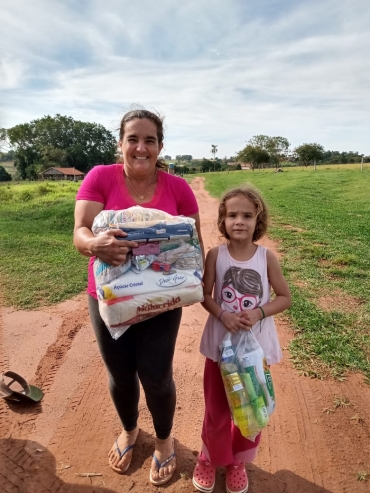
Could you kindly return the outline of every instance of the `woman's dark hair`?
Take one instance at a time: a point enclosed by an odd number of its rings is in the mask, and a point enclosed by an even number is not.
[[[157,136],[159,144],[163,144],[164,137],[163,118],[158,114],[149,111],[144,109],[135,109],[126,113],[123,117],[120,124],[119,133],[119,142],[122,142],[123,140],[125,129],[126,124],[134,119],[147,119],[151,121],[155,124],[157,131]],[[168,169],[164,161],[165,160],[158,159],[156,165],[157,168]]]
[[[233,189],[225,193],[220,202],[219,207],[217,225],[222,236],[229,240],[229,237],[226,231],[225,225],[226,209],[226,201],[236,196],[241,195],[250,200],[256,208],[256,212],[257,216],[256,225],[252,240],[254,242],[260,239],[266,233],[268,225],[268,209],[259,191],[249,185],[248,185]]]

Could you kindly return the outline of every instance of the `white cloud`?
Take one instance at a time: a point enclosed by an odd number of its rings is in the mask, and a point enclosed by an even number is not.
[[[13,2],[7,0],[4,7],[5,23],[1,51],[7,55],[0,62],[3,98],[1,126],[10,126],[49,114],[67,114],[79,119],[99,122],[111,129],[116,128],[122,114],[133,103],[140,103],[149,109],[158,109],[166,118],[167,133],[165,147],[168,154],[192,154],[197,157],[210,156],[211,144],[218,144],[220,157],[237,152],[251,136],[261,133],[286,136],[293,145],[315,141],[329,149],[352,150],[370,154],[368,117],[370,105],[369,62],[367,53],[370,40],[367,25],[369,8],[367,0],[307,2],[284,2],[284,11],[278,8],[281,3],[267,0],[260,2],[258,11],[253,11],[241,0],[188,1],[181,6],[174,0],[165,0],[156,4],[149,0],[135,2],[117,1],[46,2],[41,0]]]
[[[4,90],[14,89],[20,86],[22,82],[26,68],[25,64],[20,60],[15,60],[10,57],[5,56],[0,61],[0,90],[6,89]]]

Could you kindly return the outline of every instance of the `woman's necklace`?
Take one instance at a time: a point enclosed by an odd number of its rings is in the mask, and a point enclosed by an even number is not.
[[[129,184],[132,190],[139,199],[140,200],[144,200],[150,193],[156,181],[157,176],[157,172],[156,171],[153,180],[150,185],[148,191],[143,195],[139,194],[135,189],[131,183],[127,175],[126,176],[127,181]]]

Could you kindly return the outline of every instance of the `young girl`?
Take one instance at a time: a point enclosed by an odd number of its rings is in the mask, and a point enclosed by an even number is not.
[[[202,431],[202,446],[193,475],[193,484],[199,490],[207,493],[213,491],[215,484],[216,466],[226,466],[226,489],[228,493],[245,493],[248,489],[248,479],[245,467],[245,462],[252,462],[256,456],[260,435],[253,441],[244,438],[232,421],[221,375],[218,365],[222,341],[227,332],[235,333],[240,330],[252,330],[263,349],[268,365],[279,362],[282,356],[274,322],[273,315],[282,312],[290,306],[291,295],[276,256],[266,248],[254,243],[266,233],[268,218],[266,206],[259,192],[249,186],[234,189],[225,194],[220,203],[218,218],[218,229],[228,242],[212,249],[207,254],[204,277],[204,308],[210,313],[202,337],[200,351],[206,357],[204,375],[205,413]],[[275,293],[275,298],[270,301],[270,285]]]

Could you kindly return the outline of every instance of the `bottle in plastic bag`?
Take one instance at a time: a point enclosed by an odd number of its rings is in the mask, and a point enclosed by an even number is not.
[[[222,375],[234,373],[238,371],[235,359],[235,352],[230,339],[225,339],[222,343],[221,357],[220,362],[220,367]]]
[[[238,361],[239,371],[240,371],[254,410],[257,420],[262,427],[266,426],[267,422],[275,407],[275,401],[271,396],[267,383],[264,368],[264,356],[262,348],[260,346],[251,351],[243,351],[242,347],[238,353]],[[270,376],[270,386],[273,392],[271,374]]]
[[[252,380],[253,376],[250,371],[245,371],[247,372],[241,373],[241,377],[245,386],[250,402],[252,408],[255,416],[260,427],[265,427],[269,421],[269,417],[265,403],[262,393],[257,393],[255,388],[259,388],[254,379]]]
[[[220,368],[230,409],[234,423],[239,428],[242,435],[247,438],[253,439],[259,432],[261,428],[256,418],[254,411],[247,394],[242,380],[239,374],[235,359],[235,353],[230,340],[226,339],[223,342],[220,364]]]
[[[269,415],[271,415],[275,409],[276,404],[274,387],[270,370],[269,365],[268,365],[265,357],[263,357],[263,366],[265,377],[267,390],[266,399],[266,404]]]

